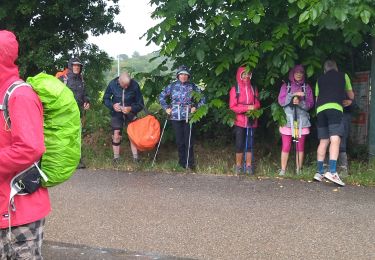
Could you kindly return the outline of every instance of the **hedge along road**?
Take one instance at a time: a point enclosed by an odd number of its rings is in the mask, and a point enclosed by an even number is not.
[[[114,255],[119,250],[135,252],[147,252],[148,257],[136,259],[177,259],[163,256],[170,256],[194,259],[367,259],[375,259],[375,188],[350,186],[339,188],[331,183],[311,183],[299,181],[276,179],[267,179],[259,180],[230,176],[134,173],[95,170],[83,170],[76,173],[71,180],[50,190],[52,201],[53,211],[47,219],[45,234],[46,243],[45,250],[51,257],[54,253],[53,246],[63,242],[69,245],[61,248],[73,252],[77,248],[89,248],[90,254],[101,253],[94,248],[113,248]],[[122,258],[109,258],[110,249],[106,258],[102,256],[76,259],[135,259],[129,255]]]

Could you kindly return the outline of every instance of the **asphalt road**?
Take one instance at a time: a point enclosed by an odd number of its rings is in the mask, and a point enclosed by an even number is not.
[[[314,183],[277,179],[266,179],[260,180],[230,176],[133,173],[83,170],[76,173],[71,180],[50,190],[52,201],[53,211],[47,219],[44,250],[45,259],[108,259],[112,260],[123,259],[375,259],[375,188],[348,186],[340,188],[330,183]]]

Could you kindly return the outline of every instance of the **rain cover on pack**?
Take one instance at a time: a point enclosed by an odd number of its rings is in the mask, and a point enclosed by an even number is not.
[[[81,130],[80,113],[72,91],[63,83],[58,79],[51,75],[41,73],[35,76],[27,78],[27,81],[38,95],[43,105],[44,111],[44,131],[46,151],[43,156],[41,162],[41,169],[47,176],[49,180],[43,183],[44,188],[54,186],[70,178],[75,171],[81,156]]]

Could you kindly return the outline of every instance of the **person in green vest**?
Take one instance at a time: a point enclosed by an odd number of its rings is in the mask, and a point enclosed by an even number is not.
[[[315,180],[320,182],[325,178],[339,185],[344,186],[345,184],[340,178],[337,172],[337,161],[339,154],[339,149],[341,137],[344,135],[343,116],[343,108],[344,100],[348,99],[353,100],[354,96],[348,75],[339,71],[336,62],[332,60],[327,60],[324,64],[324,74],[318,78],[315,89],[317,113],[317,125],[318,137],[320,141],[317,151],[317,172],[314,176]],[[323,164],[326,152],[329,146],[329,171],[325,173]]]

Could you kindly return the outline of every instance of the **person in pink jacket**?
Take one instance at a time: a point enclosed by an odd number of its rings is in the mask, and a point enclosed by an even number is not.
[[[296,148],[296,151],[298,155],[296,161],[296,171],[299,172],[302,166],[304,158],[304,145],[306,136],[310,133],[310,118],[308,110],[312,108],[314,104],[313,96],[311,88],[309,84],[305,83],[305,72],[302,65],[296,65],[289,73],[289,82],[282,85],[279,93],[278,100],[279,103],[283,108],[286,115],[287,123],[279,129],[282,139],[281,164],[281,169],[279,173],[280,176],[285,175],[290,149],[291,151],[292,137],[292,131],[295,131],[293,123],[295,118],[297,121],[297,135],[296,139],[298,140]]]
[[[252,156],[251,152],[253,144],[250,134],[254,134],[254,130],[258,125],[257,119],[251,120],[245,113],[251,110],[256,110],[260,108],[260,104],[257,90],[251,83],[252,73],[246,71],[245,67],[239,67],[236,76],[237,84],[231,87],[229,94],[230,97],[229,104],[230,109],[235,112],[236,116],[234,125],[236,153],[236,168],[235,170],[237,174],[241,173],[243,156],[245,150],[246,148],[246,163],[244,171],[245,174],[253,174],[252,163]]]
[[[24,196],[17,195],[10,202],[10,186],[12,178],[18,173],[28,168],[35,162],[39,161],[45,150],[43,128],[43,107],[37,94],[29,86],[25,85],[16,89],[11,96],[7,108],[9,114],[11,125],[6,121],[1,110],[0,115],[0,253],[1,259],[42,259],[41,252],[41,247],[43,236],[44,219],[50,211],[50,202],[47,189],[39,187],[35,192]],[[18,54],[18,43],[14,34],[8,31],[1,30],[0,35],[0,104],[3,105],[4,96],[9,87],[14,83],[22,81],[19,76],[18,68],[15,64]]]

